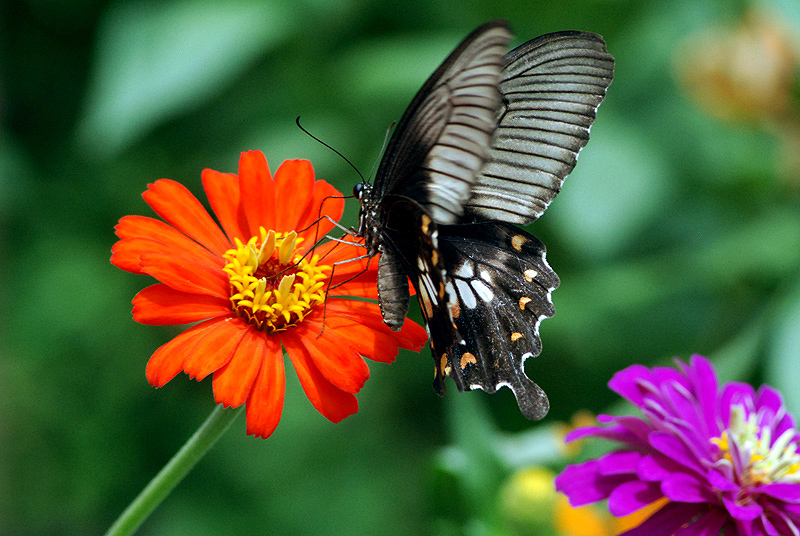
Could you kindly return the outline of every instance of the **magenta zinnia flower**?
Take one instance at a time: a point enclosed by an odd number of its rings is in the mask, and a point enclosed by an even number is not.
[[[693,356],[690,365],[676,360],[681,370],[634,365],[616,374],[609,383],[610,388],[640,408],[643,417],[599,415],[598,422],[608,425],[579,428],[566,436],[567,442],[591,436],[619,442],[623,448],[596,459],[568,467],[556,479],[556,488],[567,495],[573,507],[605,499],[612,514],[621,517],[661,499],[664,505],[639,526],[624,533],[628,536],[718,536],[799,535],[800,531],[800,457],[797,452],[800,439],[793,419],[786,411],[780,393],[764,385],[757,392],[748,384],[730,383],[719,388],[713,366],[702,356]]]

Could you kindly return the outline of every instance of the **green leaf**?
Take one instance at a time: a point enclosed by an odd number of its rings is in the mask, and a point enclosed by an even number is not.
[[[599,259],[614,256],[648,222],[655,218],[667,199],[674,195],[674,188],[668,179],[669,174],[666,163],[661,159],[656,147],[647,141],[647,137],[632,126],[605,116],[601,105],[597,123],[591,132],[592,138],[581,154],[574,173],[566,180],[562,193],[549,209],[545,218],[552,218],[561,240],[572,244],[575,249]]]
[[[289,36],[295,20],[285,3],[241,1],[222,3],[209,3],[202,0],[179,0],[166,3],[119,3],[112,5],[101,23],[96,47],[95,66],[83,114],[78,124],[76,138],[81,149],[92,156],[110,158],[163,122],[192,108],[218,94],[267,51]]]
[[[800,367],[798,363],[800,359],[800,283],[787,293],[784,303],[778,307],[771,347],[764,365],[765,382],[781,392],[787,407],[793,415],[800,415],[800,391],[796,388],[800,383]]]

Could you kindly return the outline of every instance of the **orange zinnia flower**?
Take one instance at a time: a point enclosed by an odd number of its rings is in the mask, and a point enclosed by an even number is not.
[[[234,408],[246,403],[247,434],[267,438],[280,421],[285,390],[284,347],[313,406],[334,423],[358,411],[355,396],[370,374],[363,357],[391,363],[400,347],[419,350],[427,339],[424,329],[407,319],[401,331],[393,332],[383,322],[377,304],[343,297],[376,298],[377,263],[359,259],[332,267],[335,262],[361,257],[364,248],[332,241],[312,249],[316,240],[334,227],[325,215],[338,222],[345,204],[340,192],[324,181],[315,181],[310,162],[302,160],[285,161],[272,178],[263,153],[252,150],[241,155],[238,175],[205,169],[202,175],[203,187],[222,230],[187,188],[166,178],[149,185],[142,197],[163,221],[141,216],[123,216],[115,230],[120,239],[112,249],[111,263],[128,272],[150,275],[161,282],[140,291],[133,300],[133,318],[140,323],[154,325],[197,323],[158,349],[150,359],[145,373],[152,386],[161,387],[182,371],[199,380],[212,373],[215,402]]]

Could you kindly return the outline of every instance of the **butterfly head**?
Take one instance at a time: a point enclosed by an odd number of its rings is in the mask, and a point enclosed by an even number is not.
[[[371,184],[364,182],[358,182],[353,188],[353,194],[355,198],[359,200],[363,206],[363,200],[368,197],[372,188]]]
[[[353,189],[353,195],[359,200],[361,207],[358,227],[356,231],[357,236],[364,237],[368,254],[373,255],[378,252],[380,244],[378,223],[377,204],[373,201],[371,193],[374,185],[366,182],[360,182],[355,185]]]

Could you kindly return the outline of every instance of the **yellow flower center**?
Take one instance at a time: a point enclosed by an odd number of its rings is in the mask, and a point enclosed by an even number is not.
[[[733,464],[733,451],[741,461],[743,468],[741,476],[741,484],[746,486],[779,482],[796,483],[800,482],[800,456],[797,452],[798,443],[795,438],[797,431],[793,429],[785,430],[773,443],[771,427],[758,427],[757,414],[752,411],[745,420],[745,408],[741,405],[734,405],[731,409],[731,417],[729,427],[717,438],[712,438],[711,442],[719,447],[718,463]]]
[[[331,269],[329,265],[317,265],[319,255],[313,255],[310,260],[295,254],[296,247],[303,241],[294,231],[287,233],[268,232],[261,226],[259,235],[251,238],[244,245],[237,237],[235,249],[228,250],[223,257],[228,261],[223,270],[229,275],[231,308],[236,314],[259,329],[271,334],[297,325],[318,305],[323,303],[325,298],[325,282]]]

